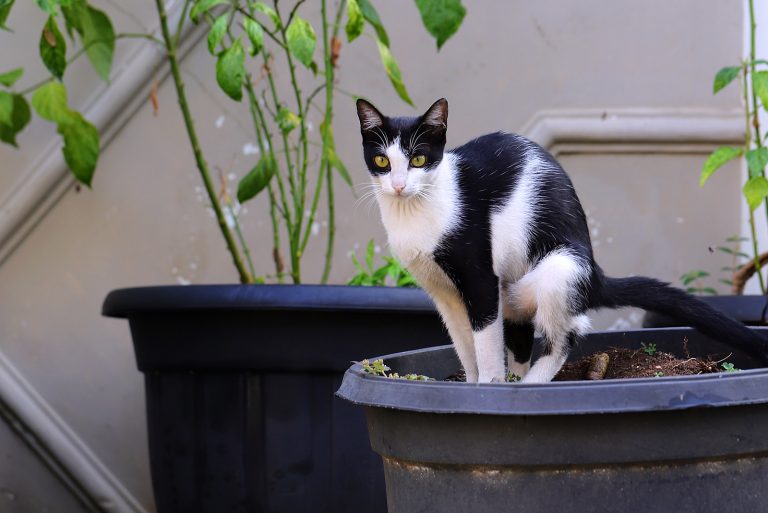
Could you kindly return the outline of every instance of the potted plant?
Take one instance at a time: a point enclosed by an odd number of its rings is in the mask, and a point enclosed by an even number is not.
[[[463,511],[482,513],[514,509],[569,513],[631,511],[759,511],[768,499],[764,485],[768,444],[761,430],[768,417],[768,370],[757,367],[760,361],[684,327],[589,334],[572,354],[571,360],[613,346],[641,351],[666,351],[682,357],[728,355],[727,372],[689,376],[528,384],[468,384],[442,380],[457,373],[460,365],[450,345],[385,356],[382,361],[400,376],[418,374],[432,376],[436,381],[397,379],[372,375],[358,363],[349,368],[337,394],[366,410],[371,447],[384,459],[389,513]]]
[[[705,160],[700,178],[700,187],[725,163],[735,159],[744,159],[748,170],[747,178],[743,188],[743,194],[749,208],[750,238],[735,236],[729,238],[724,244],[712,250],[728,254],[732,262],[721,270],[731,274],[730,278],[719,280],[731,287],[731,295],[718,295],[713,287],[706,286],[700,281],[711,274],[702,270],[691,271],[683,275],[681,279],[690,292],[701,294],[701,299],[748,325],[765,325],[768,321],[768,298],[763,268],[768,262],[768,252],[761,253],[758,247],[755,219],[756,213],[763,211],[768,218],[768,180],[765,175],[768,153],[759,119],[760,109],[768,109],[768,61],[756,58],[756,27],[753,0],[749,1],[750,28],[750,54],[739,65],[724,67],[718,71],[714,79],[712,92],[716,94],[738,78],[742,94],[745,123],[744,143],[741,147],[723,146],[718,148]],[[648,313],[644,320],[644,326],[650,327],[673,326],[678,325],[675,320],[655,313]],[[761,295],[742,295],[747,282],[752,276],[757,277]],[[739,248],[740,243],[751,241],[750,255]]]
[[[104,81],[109,77],[116,42],[134,37],[153,41],[164,50],[198,173],[241,285],[166,286],[116,290],[104,300],[103,314],[129,319],[139,369],[145,373],[151,466],[157,508],[159,512],[289,510],[301,507],[324,511],[345,511],[365,500],[381,511],[385,507],[380,464],[367,448],[362,415],[332,397],[346,363],[360,354],[390,352],[428,345],[446,339],[441,324],[428,298],[418,289],[325,286],[333,257],[335,227],[334,194],[337,180],[352,181],[335,147],[332,125],[343,28],[350,43],[369,28],[385,71],[399,97],[412,104],[389,44],[387,30],[370,0],[351,0],[285,3],[244,0],[183,0],[179,21],[171,28],[164,0],[155,1],[160,30],[152,34],[116,34],[108,15],[85,0],[51,0],[37,3],[49,15],[40,34],[40,56],[51,77],[31,86],[17,89],[23,68],[0,72],[0,140],[13,145],[33,113],[55,124],[63,142],[63,156],[78,182],[90,188],[100,151],[99,131],[69,104],[63,78],[71,61],[86,56]],[[230,193],[228,182],[213,175],[197,133],[179,67],[178,47],[187,21],[208,26],[207,46],[215,60],[215,77],[224,94],[248,109],[259,151],[252,168]],[[253,261],[238,219],[239,206],[260,194],[267,196],[272,230],[273,272]],[[301,264],[322,196],[326,197],[329,226],[321,285],[304,285]],[[424,25],[440,46],[460,27],[465,11],[460,1],[416,0]],[[15,0],[0,0],[0,27],[5,28]],[[311,108],[321,111],[317,141],[309,130]],[[287,91],[274,80],[277,68],[291,82]],[[304,16],[309,8],[319,21],[315,28]]]

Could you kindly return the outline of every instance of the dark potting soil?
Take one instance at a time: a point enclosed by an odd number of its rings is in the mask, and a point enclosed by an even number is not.
[[[619,348],[610,348],[582,358],[573,362],[566,363],[552,381],[573,381],[602,379],[647,378],[703,374],[738,370],[724,360],[718,360],[695,358],[679,358],[669,353],[657,351],[652,347],[647,347],[634,350]],[[458,373],[448,377],[445,381],[465,381],[465,376],[463,370]]]

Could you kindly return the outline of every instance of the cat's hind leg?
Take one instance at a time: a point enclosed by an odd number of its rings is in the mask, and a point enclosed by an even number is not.
[[[589,330],[589,319],[582,309],[578,308],[579,285],[589,277],[589,269],[581,263],[580,259],[567,250],[557,250],[544,257],[532,271],[525,275],[515,286],[514,297],[519,309],[533,312],[533,327],[542,334],[543,341],[542,353],[524,377],[522,382],[531,383],[541,383],[550,381],[565,363],[571,348],[580,336]]]
[[[510,373],[521,378],[527,374],[530,368],[530,363],[534,338],[534,325],[530,322],[517,322],[516,321],[504,319],[504,339],[507,350],[507,367]]]

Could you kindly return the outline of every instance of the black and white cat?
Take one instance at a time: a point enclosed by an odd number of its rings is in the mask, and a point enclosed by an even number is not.
[[[570,349],[591,327],[586,311],[593,308],[633,306],[668,314],[694,326],[707,335],[740,348],[768,362],[768,345],[760,335],[688,294],[659,281],[646,277],[607,278],[594,260],[586,217],[570,180],[556,160],[540,146],[518,135],[494,132],[445,152],[448,104],[441,98],[420,117],[386,117],[367,101],[357,100],[365,161],[370,173],[391,249],[432,298],[446,326],[469,382],[496,382],[505,380],[505,344],[510,371],[530,383],[550,382],[566,360]],[[530,366],[535,329],[542,335],[542,355]]]

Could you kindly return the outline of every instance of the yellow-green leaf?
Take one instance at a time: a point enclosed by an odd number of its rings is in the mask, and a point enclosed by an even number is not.
[[[764,108],[768,109],[768,71],[761,71],[755,73],[752,78],[753,80],[752,84],[755,92],[760,99],[764,107]]]
[[[253,57],[260,52],[264,44],[264,34],[261,25],[256,21],[247,17],[244,20],[244,27],[252,46],[250,52]]]
[[[715,77],[713,85],[713,93],[717,93],[735,79],[738,75],[741,69],[739,66],[730,66],[728,67],[724,67],[718,71]]]
[[[303,64],[308,67],[311,67],[316,44],[316,35],[314,30],[310,24],[305,20],[296,15],[286,31],[287,45],[291,53]]]
[[[762,176],[766,165],[768,164],[768,148],[759,148],[748,151],[745,155],[749,170],[750,177]]]
[[[86,54],[91,64],[103,81],[108,82],[113,60],[115,44],[115,35],[113,26],[108,16],[103,12],[88,5],[85,15],[81,21],[83,44],[86,48]]]
[[[724,146],[718,148],[708,157],[703,166],[700,178],[700,186],[703,186],[712,174],[724,164],[729,161],[742,155],[743,153],[743,148],[730,147]]]
[[[78,113],[74,113],[73,119],[68,122],[59,124],[58,131],[64,139],[63,154],[66,162],[76,179],[83,184],[90,187],[100,151],[98,130]]]
[[[752,212],[756,210],[760,205],[768,194],[768,180],[761,176],[759,177],[752,178],[744,185],[743,192]]]
[[[13,99],[13,95],[4,91],[0,91],[0,124],[4,124],[9,125],[12,123],[13,109],[14,100]]]
[[[231,46],[219,55],[216,66],[216,78],[219,85],[224,92],[231,98],[236,101],[241,101],[242,97],[242,87],[246,72],[244,65],[245,56],[240,37]]]
[[[227,30],[228,22],[229,17],[225,14],[218,17],[213,24],[209,32],[207,41],[208,43],[208,50],[214,56],[217,52],[218,45],[220,45]]]
[[[51,15],[48,19],[41,34],[39,45],[39,50],[42,61],[51,74],[57,78],[61,79],[66,68],[66,43],[56,23],[55,19]]]
[[[283,106],[281,106],[278,111],[276,121],[281,130],[284,134],[288,134],[294,129],[301,123],[301,119],[295,114],[291,111]]]
[[[349,42],[351,42],[363,33],[365,20],[362,13],[360,6],[357,0],[347,0],[347,23],[345,28],[347,36]]]
[[[196,0],[190,12],[190,18],[193,23],[198,23],[200,15],[204,14],[214,7],[221,4],[229,3],[229,0]]]
[[[0,74],[0,84],[1,84],[7,87],[12,87],[15,83],[23,74],[23,68],[17,68],[10,71]]]
[[[266,187],[276,172],[277,168],[276,163],[271,155],[265,155],[247,175],[239,182],[237,194],[238,201],[242,204],[254,197]]]
[[[41,118],[58,123],[66,122],[72,119],[74,114],[69,108],[67,102],[67,92],[65,87],[61,82],[53,81],[38,88],[32,96],[32,106]]]
[[[18,94],[14,94],[10,123],[0,123],[0,140],[17,147],[16,139],[16,135],[23,130],[30,120],[31,116],[29,105],[24,97]]]
[[[254,10],[262,13],[268,16],[273,23],[275,29],[279,29],[281,26],[280,18],[279,17],[274,9],[261,1],[251,2],[250,7]]]
[[[6,0],[0,3],[0,29],[6,29],[7,31],[6,21],[10,13],[10,11],[14,3],[14,0]]]
[[[401,99],[410,105],[415,106],[408,93],[404,84],[398,64],[392,55],[389,49],[385,44],[378,40],[377,41],[378,47],[382,63],[388,76],[393,86]]]
[[[387,33],[377,12],[369,0],[357,0],[363,16],[367,22],[373,26],[377,35],[378,40],[388,47],[389,45],[389,41]]]

